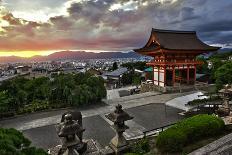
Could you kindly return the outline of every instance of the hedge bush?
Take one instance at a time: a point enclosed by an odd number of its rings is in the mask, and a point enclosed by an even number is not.
[[[165,152],[178,152],[182,151],[182,148],[186,145],[199,140],[205,137],[213,136],[220,133],[224,128],[225,125],[223,120],[222,119],[212,115],[200,114],[202,115],[197,115],[190,118],[185,119],[179,122],[173,126],[162,132],[161,132],[157,138],[156,145],[160,151]]]
[[[150,151],[149,140],[146,138],[144,138],[140,140],[132,146],[131,151],[131,153],[138,154],[138,155],[142,155]]]
[[[197,99],[195,99],[191,101],[188,102],[187,105],[196,106],[194,105],[206,104],[208,102],[212,102],[219,101],[223,100],[218,96],[213,96],[209,98]]]
[[[35,148],[36,147],[30,147],[31,142],[26,138],[23,135],[23,134],[15,129],[8,129],[0,128],[0,154],[3,155],[48,155],[44,150]]]

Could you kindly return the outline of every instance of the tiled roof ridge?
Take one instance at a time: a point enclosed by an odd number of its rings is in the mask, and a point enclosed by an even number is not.
[[[186,31],[176,30],[172,30],[158,29],[152,28],[152,32],[156,32],[167,33],[179,33],[192,34],[196,34],[196,31]]]

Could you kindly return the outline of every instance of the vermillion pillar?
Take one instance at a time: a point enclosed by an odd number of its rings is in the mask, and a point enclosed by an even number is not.
[[[196,65],[194,65],[194,84],[196,81]]]
[[[173,87],[175,84],[175,66],[173,66],[172,69],[172,78],[173,82],[172,80],[173,83]]]
[[[166,85],[166,66],[164,66],[164,78],[163,83],[164,81],[164,88]]]
[[[158,86],[160,86],[160,66],[158,66]]]
[[[189,66],[187,66],[187,84],[189,84]]]
[[[154,67],[156,66],[152,66],[152,82],[154,85],[154,78],[155,80],[154,71]]]

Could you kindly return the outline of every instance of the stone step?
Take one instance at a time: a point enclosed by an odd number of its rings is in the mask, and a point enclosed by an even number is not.
[[[152,91],[154,92],[149,92],[138,94],[136,94],[128,96],[118,98],[106,100],[104,100],[102,101],[109,105],[116,104],[122,102],[133,100],[146,97],[159,95],[162,93],[158,92],[156,92]]]

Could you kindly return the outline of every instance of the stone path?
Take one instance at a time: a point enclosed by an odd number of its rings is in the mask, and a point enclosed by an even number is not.
[[[145,92],[147,93],[137,94],[136,94],[128,96],[122,97],[111,99],[104,100],[105,103],[110,104],[108,105],[116,104],[129,101],[138,99],[143,98],[154,96],[162,94],[159,92]]]
[[[192,94],[191,94],[178,97],[171,100],[167,102],[166,101],[166,105],[177,108],[182,110],[187,111],[193,108],[195,106],[191,106],[185,105],[190,101],[191,101],[195,99],[203,99],[208,97],[205,96],[201,96],[204,94],[201,92],[197,92]]]
[[[107,90],[107,99],[109,100],[110,98],[110,100],[121,97],[119,95],[119,91],[125,90],[129,90],[133,88],[137,88],[134,86],[126,86],[128,87],[124,87],[116,89]]]

